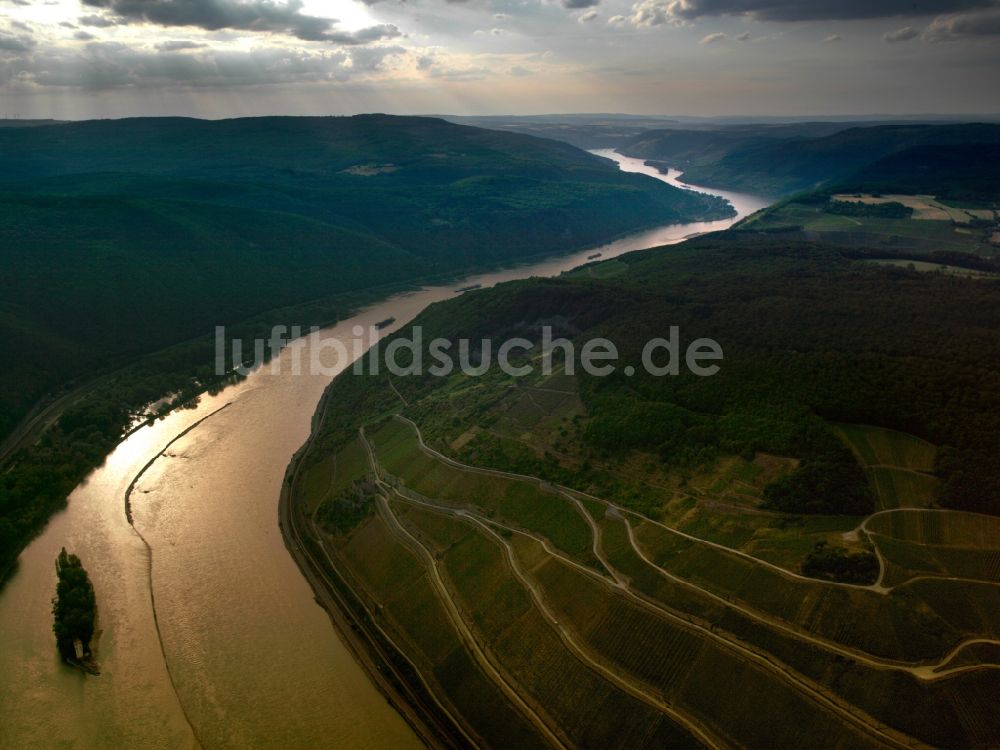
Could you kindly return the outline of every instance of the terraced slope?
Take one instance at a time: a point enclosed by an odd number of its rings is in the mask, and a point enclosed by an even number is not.
[[[995,747],[1000,741],[995,705],[1000,693],[1000,583],[997,577],[997,517],[948,508],[939,476],[988,505],[971,478],[971,456],[935,438],[939,433],[990,441],[992,412],[981,408],[966,422],[939,402],[935,382],[913,363],[918,340],[945,341],[960,356],[998,323],[988,311],[995,290],[969,280],[893,275],[836,261],[795,263],[766,296],[775,245],[718,247],[707,241],[642,259],[626,257],[622,273],[605,279],[586,268],[563,278],[471,293],[429,310],[416,324],[450,336],[529,335],[531,321],[552,321],[578,340],[593,332],[639,338],[673,313],[699,331],[746,332],[717,379],[644,380],[574,374],[560,362],[548,373],[533,350],[517,362],[537,366],[529,374],[431,377],[349,376],[335,380],[293,482],[294,506],[336,570],[363,584],[362,597],[403,655],[416,665],[441,706],[457,707],[459,697],[424,643],[429,631],[461,646],[466,659],[503,699],[495,715],[515,713],[542,744],[587,748],[644,747],[659,743],[716,747]],[[910,294],[938,284],[974,294],[982,327],[943,335],[942,319],[974,303],[938,295],[931,326]],[[486,734],[494,714],[478,705],[447,714],[486,745],[505,746],[511,739]],[[879,316],[850,306],[843,295],[858,294],[871,303],[889,290],[897,292]],[[915,380],[896,386],[922,403],[922,409],[883,386],[904,370]],[[414,579],[428,582],[401,617],[402,590]],[[773,502],[775,486],[803,493],[802,504]],[[934,376],[971,377],[935,357]],[[841,357],[837,332],[853,331],[852,354]],[[705,278],[705,261],[723,259],[732,265]],[[820,315],[798,298],[822,301],[836,312]],[[991,397],[965,389],[962,409]],[[909,431],[872,426],[873,422],[917,425]],[[858,561],[872,573],[858,580],[850,568]],[[868,502],[841,504],[841,490]]]
[[[745,554],[689,536],[619,506],[538,480],[458,463],[425,446],[414,423],[398,417],[362,431],[341,450],[326,487],[313,466],[305,496],[320,510],[348,482],[367,475],[374,489],[368,513],[353,530],[332,533],[313,522],[313,533],[379,612],[397,644],[430,674],[443,704],[453,706],[479,742],[500,747],[525,730],[550,744],[581,747],[693,745],[801,746],[820,734],[842,747],[903,746],[916,741],[940,746],[959,736],[967,746],[987,746],[996,739],[983,689],[996,690],[996,632],[960,632],[958,625],[937,621],[952,637],[933,644],[916,631],[906,632],[913,594],[809,581]],[[551,515],[540,506],[576,519],[589,556],[559,547],[546,534]],[[908,527],[915,538],[927,525],[891,522],[899,514],[882,512],[870,520],[881,530]],[[456,707],[470,689],[495,694],[487,711],[481,702]],[[534,501],[520,505],[503,503],[518,488]],[[955,580],[945,592],[951,600],[968,592]],[[964,514],[947,514],[960,519],[943,527],[961,536]],[[797,721],[775,724],[774,716],[796,715]],[[923,592],[930,607],[943,592]],[[880,631],[897,639],[890,642],[869,637]],[[363,446],[368,467],[356,460]],[[505,711],[520,719],[498,721]]]

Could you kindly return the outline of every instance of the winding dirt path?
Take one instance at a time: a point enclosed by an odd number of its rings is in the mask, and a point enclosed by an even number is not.
[[[535,709],[524,700],[515,684],[488,656],[467,624],[442,577],[435,556],[399,522],[384,495],[378,495],[377,502],[380,515],[395,536],[421,560],[439,600],[457,633],[480,667],[500,689],[504,694],[541,733],[552,746],[569,749],[572,745],[546,722]],[[385,490],[392,490],[381,479],[380,467],[362,427],[359,431],[359,436],[366,449],[371,467],[381,488]]]
[[[463,618],[441,575],[437,564],[432,554],[396,518],[383,495],[379,495],[377,499],[380,515],[396,536],[421,559],[440,600],[453,626],[482,669],[497,685],[505,695],[536,727],[553,746],[566,748],[571,747],[570,743],[559,736],[538,713],[534,708],[523,699],[518,687],[491,661]]]
[[[580,495],[615,510],[626,524],[630,542],[638,555],[661,574],[673,581],[697,591],[730,608],[767,625],[777,627],[787,634],[847,657],[855,659],[875,668],[905,671],[927,681],[942,679],[957,674],[978,669],[1000,669],[1000,665],[984,664],[941,670],[954,653],[973,643],[984,641],[1000,645],[1000,640],[973,638],[961,642],[938,663],[924,664],[883,659],[814,635],[758,610],[740,605],[694,583],[670,573],[651,561],[639,545],[627,520],[629,516],[653,524],[693,542],[704,544],[741,557],[774,570],[791,579],[804,581],[813,584],[838,586],[872,590],[872,586],[823,581],[793,573],[773,564],[750,555],[672,528],[662,523],[593,495],[550,483],[537,477],[468,465],[445,456],[426,444],[417,423],[401,415],[395,415],[397,419],[407,424],[414,430],[421,448],[425,453],[455,468],[484,475],[533,482],[543,489],[555,488],[564,496]],[[866,519],[861,528],[874,516],[913,509],[891,509],[876,513]],[[546,551],[579,568],[584,568],[559,555],[547,545]],[[610,572],[613,568],[601,552],[600,561]],[[887,593],[894,588],[881,587],[880,593]],[[617,582],[621,582],[620,574],[614,576]],[[900,586],[906,585],[916,579],[911,579]],[[945,509],[936,512],[952,512]]]
[[[650,613],[704,637],[710,638],[729,650],[773,673],[805,696],[886,745],[901,748],[926,747],[923,743],[878,721],[852,704],[848,703],[774,657],[686,616],[667,609],[637,593],[617,580],[611,580],[555,551],[549,544],[534,535],[482,516],[470,510],[426,502],[402,493],[392,486],[384,486],[404,501],[420,505],[432,511],[459,517],[480,526],[507,549],[508,557],[514,554],[513,549],[492,527],[502,528],[512,533],[521,534],[541,543],[547,554],[591,577]],[[541,612],[562,631],[562,627],[542,600],[537,602]],[[536,600],[540,600],[542,595],[533,584],[525,583]],[[373,448],[368,444],[370,460],[377,462]],[[531,480],[548,485],[544,481],[532,476]],[[519,567],[519,578],[526,577]],[[483,473],[492,474],[498,473],[487,469]]]

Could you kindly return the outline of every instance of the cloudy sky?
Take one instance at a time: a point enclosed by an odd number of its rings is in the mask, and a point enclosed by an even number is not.
[[[400,113],[511,114],[563,112],[622,112],[687,115],[800,115],[889,113],[1000,113],[1000,0],[0,0],[0,116],[76,118],[171,114],[218,117],[258,114],[345,114],[369,111]]]

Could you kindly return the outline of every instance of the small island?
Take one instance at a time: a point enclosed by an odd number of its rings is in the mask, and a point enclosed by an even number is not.
[[[97,665],[93,662],[90,644],[94,633],[96,613],[96,599],[90,579],[79,558],[62,549],[56,561],[57,583],[56,595],[53,601],[53,629],[59,651],[64,661],[93,674],[98,674]]]

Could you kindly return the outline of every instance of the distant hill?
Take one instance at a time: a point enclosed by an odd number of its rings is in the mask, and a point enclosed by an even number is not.
[[[215,121],[175,118],[105,120],[0,129],[0,265],[5,283],[0,291],[0,332],[18,353],[0,388],[0,437],[44,391],[110,357],[148,352],[266,310],[327,295],[578,248],[654,224],[727,215],[724,203],[617,170],[612,164],[563,143],[456,125],[435,119],[370,115],[332,118],[255,118]]]
[[[620,148],[621,152],[633,157],[664,162],[675,169],[688,170],[698,166],[712,164],[729,155],[754,147],[792,139],[825,137],[851,128],[853,123],[831,122],[804,122],[790,124],[738,125],[707,129],[671,129],[653,130],[634,136]]]
[[[562,114],[558,115],[514,116],[444,116],[449,122],[503,131],[521,133],[562,141],[584,149],[614,148],[642,133],[667,127],[686,127],[681,120],[666,117],[611,114]]]
[[[0,127],[6,128],[13,127],[30,127],[55,124],[62,122],[54,119],[32,119],[10,118],[0,119]]]
[[[295,118],[274,117],[211,121],[176,118],[146,118],[86,122],[0,131],[0,180],[7,190],[160,197],[293,213],[376,236],[434,262],[454,265],[504,260],[577,247],[654,223],[723,214],[722,204],[621,172],[607,163],[566,144],[520,135],[460,126],[429,118],[366,115],[357,117]]]
[[[914,194],[928,194],[943,199],[980,205],[990,205],[1000,201],[1000,183],[996,177],[1000,172],[1000,143],[973,143],[956,145],[925,145],[913,147],[883,158],[863,168],[855,175],[844,180],[837,188],[845,191]]]
[[[970,118],[952,118],[909,116],[840,117],[832,116],[806,120],[790,118],[744,117],[711,117],[632,115],[609,113],[588,114],[508,115],[474,116],[441,115],[443,119],[460,124],[532,135],[563,141],[584,149],[629,148],[636,152],[628,155],[640,156],[641,145],[671,134],[704,133],[713,141],[784,137],[821,137],[855,127],[895,124],[925,124],[970,121]],[[681,162],[670,165],[680,168]]]
[[[707,186],[721,186],[772,195],[783,195],[816,189],[841,180],[886,157],[919,146],[965,146],[973,144],[1000,144],[1000,124],[931,125],[911,124],[852,128],[824,135],[816,135],[821,127],[834,127],[829,123],[819,123],[811,135],[806,127],[790,126],[783,132],[780,126],[768,132],[754,129],[744,132],[665,131],[638,136],[620,149],[622,153],[684,169],[684,181]]]

